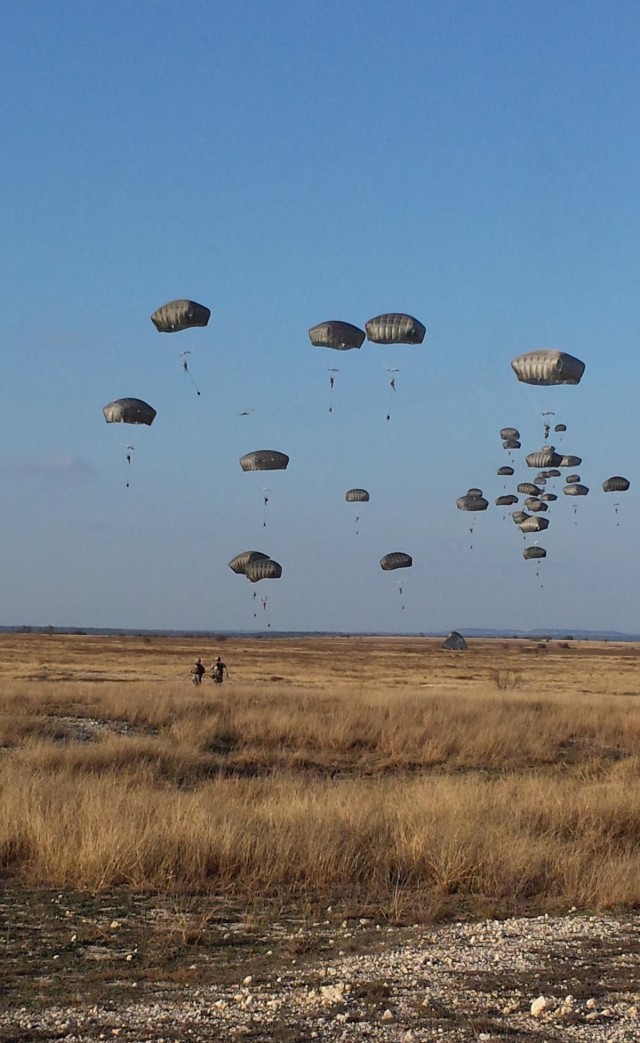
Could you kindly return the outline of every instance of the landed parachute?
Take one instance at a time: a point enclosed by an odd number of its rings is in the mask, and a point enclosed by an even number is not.
[[[266,579],[279,579],[282,575],[282,566],[276,561],[267,557],[256,559],[245,564],[244,574],[247,579],[254,583]]]
[[[267,450],[258,450],[249,453],[240,458],[240,465],[243,471],[248,471],[283,470],[287,468],[289,461],[289,456],[279,451]]]
[[[365,339],[365,332],[358,327],[346,322],[335,320],[330,320],[318,324],[309,329],[308,333],[312,345],[342,350],[359,349]]]
[[[124,423],[151,426],[157,414],[155,409],[142,400],[135,398],[123,398],[112,401],[102,408],[106,423]]]
[[[209,321],[211,313],[210,309],[193,301],[181,299],[169,302],[156,310],[151,316],[151,320],[158,331],[165,333],[178,332],[189,328],[200,327],[206,327]]]
[[[519,381],[530,384],[547,386],[568,384],[575,385],[579,383],[585,370],[585,364],[580,360],[570,355],[555,349],[539,349],[524,354],[512,360],[511,365]]]
[[[247,566],[261,560],[269,560],[269,556],[261,552],[252,550],[243,552],[237,555],[228,562],[229,566],[235,574],[241,575],[245,575]]]
[[[425,326],[417,319],[407,314],[401,313],[385,313],[367,321],[365,325],[366,335],[370,342],[385,344],[420,344],[424,339],[426,332]]]
[[[385,571],[390,571],[402,568],[412,567],[413,561],[411,556],[403,552],[391,552],[380,558],[380,567]]]

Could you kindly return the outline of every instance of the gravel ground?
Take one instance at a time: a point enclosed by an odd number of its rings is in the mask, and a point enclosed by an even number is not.
[[[243,974],[240,964],[237,980],[203,984],[197,972],[205,954],[198,951],[184,983],[135,980],[138,951],[121,948],[122,972],[128,986],[119,999],[117,978],[101,1002],[89,1005],[76,988],[72,1002],[14,1007],[0,1014],[0,1040],[24,1043],[28,1040],[65,1040],[71,1043],[116,1038],[129,1041],[202,1041],[237,1039],[299,1043],[309,1040],[390,1043],[414,1041],[588,1041],[592,1043],[640,1043],[640,919],[570,915],[561,918],[541,917],[453,924],[437,928],[387,928],[364,919],[300,927],[288,936],[304,935],[307,958],[301,960],[279,952],[285,936],[274,931],[272,951],[267,949],[254,974]],[[85,944],[82,959],[91,960],[99,957]],[[142,985],[140,999],[131,998],[133,985]],[[314,933],[323,940],[322,950],[313,947]],[[365,951],[348,952],[362,938]]]

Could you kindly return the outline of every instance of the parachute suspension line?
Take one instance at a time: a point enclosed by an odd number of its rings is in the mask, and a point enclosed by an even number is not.
[[[190,370],[186,356],[190,355],[192,353],[189,351],[183,351],[178,354],[182,360],[182,367],[183,371],[189,378],[196,392],[197,396],[201,396],[201,392],[198,388],[194,380]]]
[[[127,473],[126,488],[130,488],[129,471],[132,461],[132,454],[134,450],[134,447],[130,445],[125,446],[126,452]]]
[[[329,387],[330,391],[333,391],[335,382],[335,378],[334,374],[338,373],[340,371],[336,368],[329,368]],[[333,412],[333,406],[334,405],[330,404],[328,410],[331,415]]]

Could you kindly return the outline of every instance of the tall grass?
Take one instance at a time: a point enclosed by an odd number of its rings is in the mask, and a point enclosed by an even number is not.
[[[140,890],[207,892],[317,902],[336,901],[418,918],[444,911],[509,912],[579,907],[597,909],[630,908],[640,904],[640,715],[638,698],[611,694],[552,694],[526,686],[502,691],[488,679],[470,681],[471,689],[347,685],[310,689],[281,683],[194,688],[172,682],[6,682],[0,700],[0,873],[26,884],[98,890],[122,885]]]

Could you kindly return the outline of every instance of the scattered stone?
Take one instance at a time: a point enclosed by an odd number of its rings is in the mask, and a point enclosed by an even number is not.
[[[543,1014],[545,1010],[548,1010],[548,1002],[547,998],[541,995],[532,1001],[530,1009],[531,1015],[535,1017],[539,1017]]]

